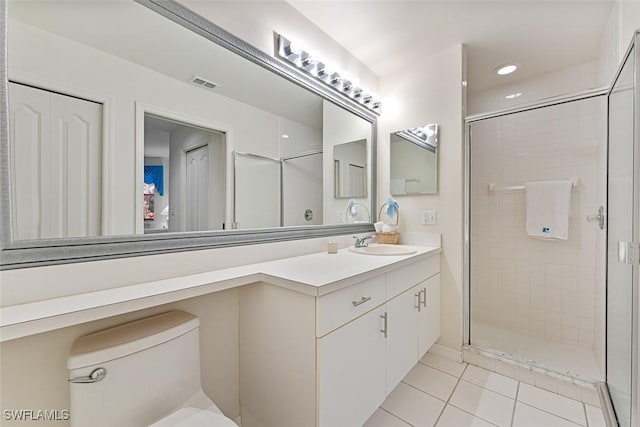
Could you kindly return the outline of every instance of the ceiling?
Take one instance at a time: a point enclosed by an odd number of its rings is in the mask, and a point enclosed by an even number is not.
[[[433,54],[457,44],[465,44],[467,48],[468,87],[471,92],[483,90],[598,59],[600,52],[600,44],[613,4],[613,0],[503,0],[497,1],[475,0],[421,0],[407,1],[385,0],[333,1],[288,0],[290,4],[338,42],[379,76],[389,76],[410,64],[418,62],[426,66],[432,66],[427,59]],[[520,67],[513,75],[498,77],[493,70],[504,63],[515,63]]]

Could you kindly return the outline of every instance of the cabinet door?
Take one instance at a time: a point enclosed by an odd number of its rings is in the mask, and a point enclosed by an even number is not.
[[[318,339],[318,425],[327,427],[344,426],[362,426],[385,399],[385,338],[382,330],[384,326],[384,305],[347,324],[322,338]]]
[[[440,335],[440,274],[434,276],[418,285],[422,300],[421,305],[421,309],[418,315],[418,360],[422,357],[436,341]]]
[[[420,287],[416,286],[387,302],[388,330],[387,342],[386,389],[388,395],[417,362],[418,348],[418,324],[416,317]]]

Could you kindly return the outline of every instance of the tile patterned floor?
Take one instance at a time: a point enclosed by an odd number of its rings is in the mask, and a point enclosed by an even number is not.
[[[493,426],[508,427],[604,427],[605,423],[601,409],[530,385],[475,366],[456,362],[428,352],[402,381],[363,427],[489,427]]]

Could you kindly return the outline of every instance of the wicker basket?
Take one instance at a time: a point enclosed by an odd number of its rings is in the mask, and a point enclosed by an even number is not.
[[[397,232],[376,232],[376,237],[377,243],[384,244],[397,244],[399,240],[399,233]],[[388,205],[385,202],[380,208],[378,216],[378,220],[380,220],[384,207]],[[399,210],[398,208],[396,217],[396,231],[398,226],[399,222]]]

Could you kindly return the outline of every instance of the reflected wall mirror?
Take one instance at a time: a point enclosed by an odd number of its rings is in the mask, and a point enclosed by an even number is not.
[[[439,127],[436,123],[423,126],[405,129],[390,134],[390,193],[395,196],[417,194],[435,194],[438,190],[438,159]]]
[[[9,105],[1,113],[10,125],[2,128],[2,183],[3,210],[1,268],[9,268],[243,244],[369,231],[370,225],[345,225],[335,213],[347,207],[342,197],[357,197],[368,206],[375,206],[375,165],[376,115],[285,64],[243,42],[173,1],[140,0],[113,2],[8,2],[2,20],[8,34],[8,52],[1,52],[9,73],[2,76],[2,95]],[[353,163],[357,189],[352,196],[336,194],[335,154],[344,143],[354,144],[363,155]]]
[[[366,197],[367,191],[367,147],[366,140],[359,140],[346,143],[335,145],[333,154],[334,164],[334,172],[335,194],[335,198],[362,198]]]

